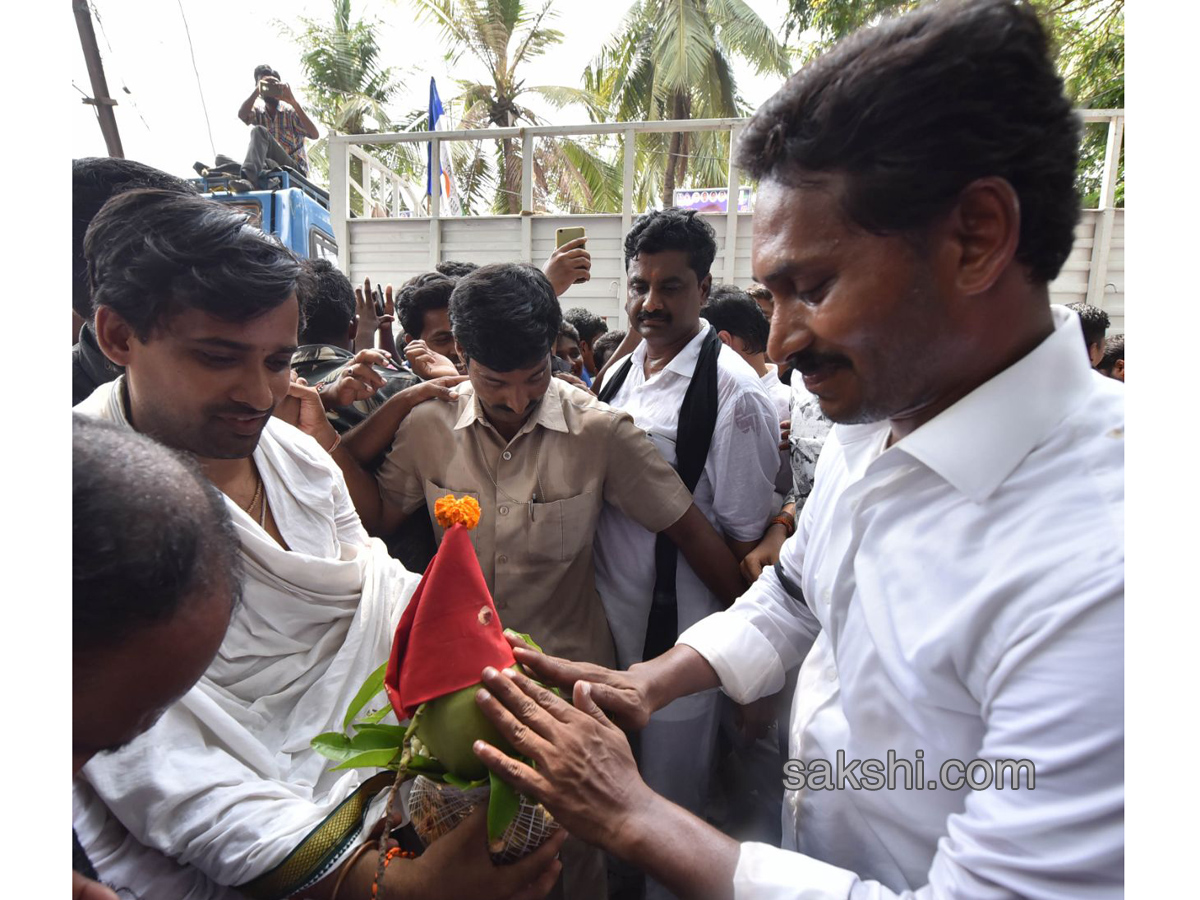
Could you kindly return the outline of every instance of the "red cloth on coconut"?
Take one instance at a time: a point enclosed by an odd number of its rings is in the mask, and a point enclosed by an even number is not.
[[[422,703],[481,682],[482,669],[488,665],[501,669],[516,664],[465,526],[458,522],[449,527],[438,550],[398,624],[385,677],[385,690],[399,720],[408,719]]]

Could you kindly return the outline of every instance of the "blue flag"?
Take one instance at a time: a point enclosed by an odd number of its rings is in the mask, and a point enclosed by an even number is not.
[[[451,174],[449,148],[444,142],[440,147],[437,175],[440,179],[441,211],[459,214],[459,203]],[[431,76],[430,83],[428,128],[431,132],[439,130],[450,130],[452,126],[438,94],[435,79]],[[427,196],[431,196],[434,165],[432,158],[432,142],[427,147]]]

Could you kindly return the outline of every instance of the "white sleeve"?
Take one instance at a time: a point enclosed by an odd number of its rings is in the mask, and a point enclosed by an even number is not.
[[[760,388],[756,390],[742,390],[723,407],[716,423],[705,470],[713,489],[713,511],[722,533],[738,541],[757,541],[761,537],[773,508],[775,479],[780,467],[779,436],[779,421],[769,396]]]
[[[1035,779],[1021,778],[1021,788],[971,790],[962,811],[949,816],[924,886],[898,894],[881,884],[801,854],[759,844],[743,843],[734,877],[734,896],[740,900],[909,900],[994,900],[1001,897],[1078,898],[1120,898],[1124,893],[1123,588],[1098,575],[1069,601],[1030,618],[1018,634],[1010,635],[991,669],[980,699],[985,731],[978,757],[987,762],[1030,760]]]
[[[736,702],[744,704],[776,692],[783,687],[787,672],[802,661],[819,633],[821,625],[802,597],[793,597],[784,586],[773,567],[767,567],[748,590],[727,610],[708,616],[682,633],[676,643],[689,645],[705,658],[721,678],[723,690]],[[803,567],[806,533],[799,530],[782,547],[780,565],[795,591]]]

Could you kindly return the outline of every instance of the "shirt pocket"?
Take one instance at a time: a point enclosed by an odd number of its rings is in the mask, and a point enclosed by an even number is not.
[[[437,542],[439,546],[445,531],[438,522],[435,514],[435,505],[438,499],[448,495],[453,495],[457,497],[469,496],[480,502],[480,494],[476,491],[448,488],[444,488],[429,480],[424,481],[424,490],[427,507]],[[473,546],[476,546],[475,530],[471,529],[468,533]]]
[[[599,495],[590,491],[566,499],[544,503],[525,504],[525,511],[529,519],[527,523],[527,545],[530,558],[540,560],[567,561],[574,559],[593,539],[599,504]]]

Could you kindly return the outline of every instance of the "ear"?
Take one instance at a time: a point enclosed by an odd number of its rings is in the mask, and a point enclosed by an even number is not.
[[[132,347],[135,342],[141,343],[131,326],[117,313],[108,307],[101,305],[96,308],[94,325],[97,342],[104,355],[114,363],[126,368],[132,355]]]
[[[704,301],[707,301],[712,282],[712,275],[710,271],[701,281],[699,285],[701,295]]]
[[[1014,259],[1020,232],[1020,212],[1018,196],[1007,180],[997,177],[985,177],[972,182],[962,190],[948,221],[948,234],[955,257],[954,283],[962,294],[970,296],[985,292],[991,288]]]
[[[1113,373],[1119,380],[1124,381],[1124,359],[1117,359],[1114,364]]]
[[[722,330],[717,335],[721,342],[733,348],[733,337],[730,332]]]
[[[353,342],[357,334],[359,322],[359,318],[357,314],[355,314],[352,319],[348,329],[347,338],[349,341]]]
[[[459,359],[463,361],[465,365],[468,358],[457,339],[455,339],[454,342],[455,351]],[[553,355],[553,348],[552,346],[550,355]]]

